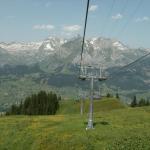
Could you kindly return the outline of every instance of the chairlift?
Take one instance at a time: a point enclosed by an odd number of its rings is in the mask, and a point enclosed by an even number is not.
[[[83,81],[86,80],[86,76],[84,75],[80,75],[79,78],[80,79]]]
[[[99,77],[98,80],[101,81],[107,80],[107,77]]]
[[[80,71],[79,79],[81,79],[83,81],[87,80],[86,79],[87,72],[86,67],[81,66]]]
[[[100,71],[98,79],[99,81],[103,81],[107,80],[107,77],[103,76],[102,73],[102,68],[100,66]]]

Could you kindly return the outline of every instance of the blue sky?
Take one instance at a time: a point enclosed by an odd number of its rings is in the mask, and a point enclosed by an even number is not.
[[[86,0],[0,0],[0,41],[8,42],[13,41],[37,41],[45,39],[48,36],[60,36],[68,38],[78,34],[82,35],[86,5]],[[114,38],[119,40],[130,46],[135,47],[143,47],[150,48],[150,0],[91,0],[88,20],[87,31],[87,37],[100,37],[102,36],[110,38]]]

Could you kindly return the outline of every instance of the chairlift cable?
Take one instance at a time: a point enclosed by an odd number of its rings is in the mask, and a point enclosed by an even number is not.
[[[82,64],[83,58],[83,54],[85,42],[85,38],[87,25],[87,21],[89,9],[90,0],[87,0],[87,4],[86,13],[85,20],[84,29],[82,43],[81,51],[81,55],[80,68],[80,73],[81,71]]]
[[[122,7],[120,12],[121,15],[124,15],[125,12],[127,8],[129,2],[129,0],[125,0],[125,3],[122,8]],[[111,27],[110,32],[112,33],[114,30],[118,28],[118,26],[120,26],[120,22],[117,21],[115,21],[115,23],[116,25],[114,25],[114,26],[112,25],[113,27]],[[117,24],[116,23],[117,23]]]
[[[141,6],[143,1],[141,0],[139,0],[138,3],[132,13],[131,13],[129,18],[127,22],[126,22],[118,33],[117,35],[116,33],[116,37],[118,37],[120,34],[121,32],[121,36],[122,36],[124,32],[132,20],[132,17],[133,19]]]
[[[104,35],[105,33],[106,29],[108,25],[108,22],[111,16],[113,10],[115,6],[116,0],[113,0],[111,7],[108,13],[104,23],[103,29],[101,35],[102,36],[106,36]]]
[[[137,64],[135,63],[139,62],[145,58],[150,55],[150,52],[148,53],[143,56],[142,56],[134,61],[122,67],[117,71],[111,74],[109,79],[111,79],[112,77],[115,78],[113,76],[119,73],[123,70],[131,66]]]

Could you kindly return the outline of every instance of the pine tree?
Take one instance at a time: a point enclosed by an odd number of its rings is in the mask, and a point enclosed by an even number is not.
[[[40,92],[36,94],[32,94],[31,96],[27,97],[26,97],[24,102],[21,102],[19,106],[13,105],[11,107],[10,111],[7,112],[7,114],[12,114],[17,115],[21,114],[28,115],[54,115],[59,108],[59,102],[61,98],[62,97],[56,97],[58,96],[54,93],[50,92],[51,93],[47,93],[44,91],[40,91]]]
[[[136,107],[137,105],[137,101],[136,96],[134,96],[133,101],[131,103],[131,107]]]
[[[149,106],[150,104],[149,100],[147,98],[146,102],[146,106]]]
[[[138,106],[141,107],[141,106],[145,106],[146,104],[146,103],[145,99],[142,98],[139,102]]]
[[[110,98],[111,97],[110,92],[109,94],[108,92],[106,97]]]
[[[116,93],[116,98],[119,99],[119,95],[120,94]]]

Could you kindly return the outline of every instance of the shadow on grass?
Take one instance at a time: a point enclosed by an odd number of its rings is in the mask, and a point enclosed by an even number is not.
[[[94,127],[98,125],[108,125],[110,124],[106,121],[101,121],[97,122],[94,122],[93,125]],[[85,125],[89,124],[87,123],[89,122],[84,122]]]

